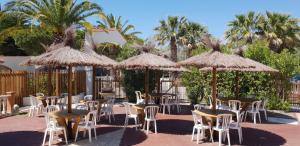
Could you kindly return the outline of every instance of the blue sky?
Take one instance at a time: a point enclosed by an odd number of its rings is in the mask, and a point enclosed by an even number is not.
[[[169,15],[186,16],[189,20],[197,22],[202,24],[208,27],[209,32],[216,37],[222,38],[225,35],[223,35],[227,28],[227,23],[232,20],[236,14],[246,13],[250,11],[263,12],[268,11],[272,11],[285,13],[290,14],[295,17],[300,18],[300,0],[228,0],[90,0],[101,5],[106,13],[112,13],[115,15],[119,15],[123,17],[123,19],[128,19],[130,23],[136,26],[136,30],[142,32],[141,37],[145,38],[153,36],[155,33],[153,30],[153,28],[159,25],[159,20],[164,19]],[[100,18],[96,17],[93,17],[88,20],[94,22]],[[0,0],[2,4],[10,0]]]

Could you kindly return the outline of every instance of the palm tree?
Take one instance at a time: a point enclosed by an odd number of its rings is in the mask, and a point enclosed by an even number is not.
[[[251,43],[256,40],[260,36],[261,32],[261,28],[263,17],[259,14],[254,13],[256,12],[249,12],[248,14],[244,14],[238,15],[235,16],[235,20],[229,22],[228,27],[229,25],[229,29],[225,34],[227,39],[232,43],[241,42],[245,44],[250,43]]]
[[[85,21],[86,18],[93,15],[98,14],[102,12],[102,8],[98,4],[87,1],[80,2],[76,2],[76,0],[12,0],[6,4],[7,10],[9,12],[17,13],[22,15],[29,20],[31,25],[39,24],[43,28],[50,28],[55,34],[56,42],[62,42],[64,37],[64,33],[66,29],[72,25],[80,24],[80,23]]]
[[[187,57],[191,57],[192,55],[192,51],[196,49],[202,44],[201,42],[201,38],[203,35],[208,33],[207,28],[198,23],[192,22],[187,22],[180,31],[179,36],[180,36],[179,40],[181,40],[178,42],[187,48]]]
[[[279,53],[280,52],[285,48],[290,49],[299,45],[300,37],[300,28],[298,24],[299,21],[297,19],[293,18],[289,15],[277,13],[266,12],[266,16],[263,27],[263,36],[268,40],[270,49],[274,51]]]
[[[160,21],[160,25],[154,29],[158,34],[157,33],[156,38],[159,42],[159,45],[165,45],[165,42],[168,41],[170,42],[171,52],[171,60],[173,61],[177,61],[177,45],[179,40],[180,28],[181,30],[186,22],[186,18],[184,17],[172,16],[168,16],[167,20],[162,20]]]
[[[127,20],[123,22],[121,16],[115,16],[112,14],[108,14],[110,15],[102,15],[102,19],[101,21],[97,21],[98,25],[99,28],[106,29],[110,29],[112,28],[118,30],[124,38],[128,41],[134,41],[138,40],[138,37],[135,35],[142,33],[140,32],[134,31],[135,29],[134,25],[128,24],[129,21]]]

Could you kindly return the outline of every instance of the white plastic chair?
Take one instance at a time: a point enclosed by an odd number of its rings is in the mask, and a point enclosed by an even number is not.
[[[34,96],[30,96],[30,103],[31,105],[28,110],[29,110],[28,115],[28,117],[34,117],[32,116],[37,115],[41,113],[44,107],[43,106],[42,102],[39,102],[37,98]]]
[[[49,113],[50,112],[57,111],[58,110],[57,106],[53,105],[48,105],[48,106],[44,108],[44,113]]]
[[[46,138],[49,131],[49,144],[47,145],[51,146],[51,142],[53,141],[54,135],[57,132],[62,131],[64,135],[66,144],[68,144],[67,138],[66,131],[65,127],[61,126],[58,126],[57,121],[54,119],[50,117],[49,116],[47,112],[45,113],[43,114],[45,114],[46,126],[47,127],[44,134],[43,142],[42,146],[46,145],[45,144]]]
[[[236,113],[237,119],[239,119],[240,112],[241,106],[241,101],[237,100],[228,100],[228,104],[230,108],[230,112],[231,111],[235,113]]]
[[[263,102],[262,100],[261,107],[260,105],[259,111],[262,111],[264,114],[266,120],[268,120],[268,118],[267,114],[266,105],[268,101],[266,98]]]
[[[77,140],[79,130],[83,129],[84,131],[84,136],[83,134],[84,138],[86,134],[86,129],[89,133],[89,142],[92,142],[92,138],[90,137],[92,137],[91,130],[93,129],[94,131],[95,139],[97,139],[96,128],[96,120],[97,112],[95,109],[94,111],[90,111],[85,117],[85,121],[81,123],[79,123],[75,136],[75,143]]]
[[[136,131],[137,130],[139,119],[138,120],[138,115],[137,114],[133,114],[131,110],[130,104],[128,102],[124,102],[123,104],[125,109],[126,116],[125,119],[124,126],[125,128],[128,124],[128,120],[131,118],[134,119],[136,127]]]
[[[115,121],[113,107],[115,99],[110,99],[105,103],[104,103],[102,108],[101,109],[101,114],[103,112],[107,118],[107,115],[109,119],[109,123],[111,123],[111,115]]]
[[[136,104],[143,104],[144,103],[144,99],[142,99],[142,95],[140,91],[135,91],[136,97]]]
[[[96,110],[97,111],[97,117],[96,115],[97,122],[100,121],[100,116],[101,118],[100,113],[98,113],[100,111],[99,107],[100,109],[99,105],[100,105],[99,101],[88,101],[85,103],[89,110],[91,111]]]
[[[240,144],[242,144],[243,137],[242,134],[242,128],[240,124],[242,122],[245,112],[241,112],[243,113],[240,113],[239,117],[236,122],[231,122],[229,126],[229,129],[233,129],[238,130],[239,140]]]
[[[246,111],[245,118],[247,118],[247,115],[248,113],[252,114],[252,120],[254,120],[254,124],[256,124],[256,117],[258,114],[259,120],[260,124],[261,123],[261,119],[259,110],[261,102],[262,101],[256,101],[252,102],[252,104],[251,109]]]
[[[230,123],[232,120],[232,115],[230,114],[220,114],[218,115],[217,116],[216,126],[211,129],[214,131],[218,131],[219,133],[219,146],[221,146],[222,141],[222,137],[224,133],[225,139],[227,134],[228,144],[229,146],[231,145],[230,142],[230,138],[229,127]],[[211,139],[214,143],[213,138],[213,133],[211,133]]]
[[[194,139],[194,134],[196,129],[197,131],[197,145],[199,142],[200,136],[200,132],[201,134],[202,140],[204,137],[204,135],[205,129],[209,129],[211,134],[211,131],[212,133],[211,128],[209,125],[204,125],[202,119],[202,117],[196,113],[197,112],[192,111],[192,114],[194,122],[193,130],[192,135],[192,142]]]
[[[180,101],[179,97],[176,95],[174,100],[172,100],[172,105],[175,106],[178,113],[181,112],[181,108]]]
[[[167,108],[169,115],[170,113],[170,112],[172,104],[170,98],[171,100],[171,96],[169,95],[163,95],[162,97],[161,104],[162,108],[161,109],[163,110],[163,114],[165,114],[165,109]]]
[[[155,133],[157,134],[157,130],[156,117],[157,112],[158,114],[159,107],[157,106],[148,106],[144,108],[145,117],[144,126],[143,128],[144,130],[147,123],[147,135],[149,132],[150,122],[154,122]]]

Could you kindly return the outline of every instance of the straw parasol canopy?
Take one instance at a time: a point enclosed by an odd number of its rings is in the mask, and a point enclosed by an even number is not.
[[[95,57],[96,58],[100,61],[97,66],[104,67],[116,67],[118,64],[118,62],[104,55],[98,54],[93,50],[91,49],[85,49],[84,52],[91,56]]]
[[[86,66],[101,65],[101,63],[97,58],[80,51],[70,48],[72,47],[67,46],[48,52],[44,53],[38,56],[37,56],[25,61],[26,62],[21,63],[21,65],[41,65],[60,66]]]
[[[199,68],[203,68],[207,67],[212,68],[212,88],[213,106],[213,110],[217,109],[216,108],[216,102],[217,90],[216,92],[217,79],[216,75],[217,73],[217,69],[221,68],[222,70],[223,68],[230,69],[237,69],[250,68],[254,68],[255,66],[244,58],[237,55],[229,54],[225,54],[220,52],[221,50],[221,41],[212,39],[209,35],[205,35],[202,39],[202,43],[207,47],[213,49],[212,51],[201,54],[187,59],[178,63],[181,65],[188,66],[194,66]]]
[[[129,58],[119,63],[118,67],[120,68],[127,69],[136,69],[145,70],[145,88],[146,100],[146,104],[148,104],[149,94],[149,69],[154,70],[160,70],[163,68],[179,68],[179,67],[176,63],[169,60],[161,56],[156,55],[151,53],[145,52],[142,53],[142,54],[135,56]]]
[[[72,67],[75,66],[93,66],[102,65],[102,61],[95,57],[83,52],[73,49],[68,46],[64,46],[66,47],[59,48],[55,50],[53,50],[49,52],[44,53],[39,56],[34,57],[22,63],[22,65],[38,65],[59,66],[68,66],[68,112],[71,113],[71,105],[72,101],[71,97],[72,91],[72,85],[71,87],[72,81],[71,82],[72,74]]]
[[[161,56],[156,55],[151,53],[145,52],[142,53],[142,54],[135,56],[129,58],[119,63],[118,67],[120,68],[133,69],[148,69],[159,70],[162,68],[170,68],[172,67],[179,68],[179,67],[176,63],[169,60]]]

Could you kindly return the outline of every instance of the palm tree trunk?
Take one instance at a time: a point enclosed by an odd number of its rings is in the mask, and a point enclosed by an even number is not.
[[[176,41],[176,37],[171,37],[170,43],[171,49],[171,60],[175,62],[177,62],[177,48]]]

